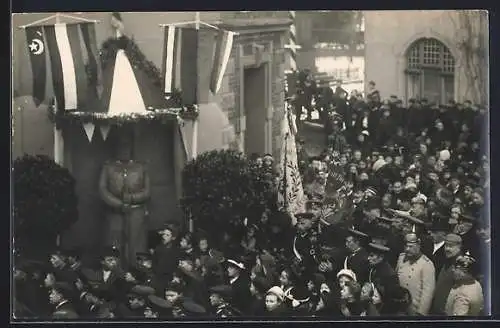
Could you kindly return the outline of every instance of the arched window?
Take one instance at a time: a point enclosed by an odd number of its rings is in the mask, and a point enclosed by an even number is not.
[[[454,87],[455,59],[449,50],[443,43],[436,39],[432,38],[424,38],[416,41],[408,48],[406,55],[406,68],[405,72],[406,78],[406,99],[415,98],[427,98],[430,102],[434,102],[440,104],[444,104],[449,100],[454,98]]]

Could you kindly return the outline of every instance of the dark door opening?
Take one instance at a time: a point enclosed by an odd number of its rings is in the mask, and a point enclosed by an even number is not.
[[[244,69],[244,102],[246,121],[246,127],[244,145],[246,154],[257,153],[263,155],[266,149],[266,114],[267,110],[266,105],[266,65],[261,65],[260,67],[254,68],[248,68]]]

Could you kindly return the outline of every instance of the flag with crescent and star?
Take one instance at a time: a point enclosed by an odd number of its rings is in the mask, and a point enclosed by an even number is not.
[[[46,61],[46,47],[42,28],[38,26],[34,26],[25,28],[27,43],[33,76],[33,98],[36,105],[38,106],[45,100],[47,68]]]

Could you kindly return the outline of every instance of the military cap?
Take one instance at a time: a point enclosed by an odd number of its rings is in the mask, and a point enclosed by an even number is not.
[[[115,246],[106,246],[108,247],[104,247],[101,252],[101,258],[110,257],[120,258],[120,253],[119,249]]]
[[[229,285],[218,285],[210,288],[209,287],[209,292],[213,294],[217,294],[223,297],[231,298],[233,291],[231,286]]]
[[[438,220],[433,220],[432,224],[429,229],[431,231],[443,231],[447,232],[450,230],[450,226],[446,221],[441,219],[436,219]]]
[[[378,254],[382,254],[390,252],[390,248],[384,245],[379,241],[375,241],[375,240],[368,244],[368,248],[369,252],[377,253]]]
[[[196,303],[191,300],[187,299],[186,299],[181,303],[181,307],[187,312],[191,314],[202,314],[207,312],[205,308],[202,306]]]
[[[362,232],[357,230],[353,227],[347,229],[348,235],[352,236],[356,238],[358,238],[362,240],[366,240],[370,238],[369,235],[366,234]]]
[[[405,241],[406,243],[415,244],[420,243],[420,240],[416,234],[412,232],[405,235]]]
[[[452,233],[445,235],[445,242],[447,242],[451,244],[462,244],[462,239],[459,235]]]
[[[172,303],[163,298],[159,297],[155,295],[149,295],[148,298],[149,303],[154,306],[157,308],[162,309],[168,309],[172,308]]]
[[[313,213],[309,213],[305,212],[307,213],[299,213],[295,214],[296,219],[299,220],[312,220],[314,218],[314,214]]]
[[[404,211],[391,209],[386,209],[395,215],[397,217],[399,217],[405,219],[411,223],[414,224],[420,225],[424,225],[425,224],[424,221],[421,220],[415,217]]]
[[[457,257],[455,263],[455,267],[460,268],[468,272],[470,272],[476,262],[476,260],[472,257],[468,251],[463,255],[461,255]]]
[[[155,289],[149,286],[143,285],[135,285],[131,290],[132,293],[135,294],[142,296],[146,296],[151,295],[155,293]]]

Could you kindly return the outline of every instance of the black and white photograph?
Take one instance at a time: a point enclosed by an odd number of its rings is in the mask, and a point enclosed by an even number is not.
[[[302,320],[321,321],[453,319],[491,316],[490,139],[489,23],[487,10],[392,10],[89,12],[12,13],[11,206],[11,322],[194,321],[277,321]]]

